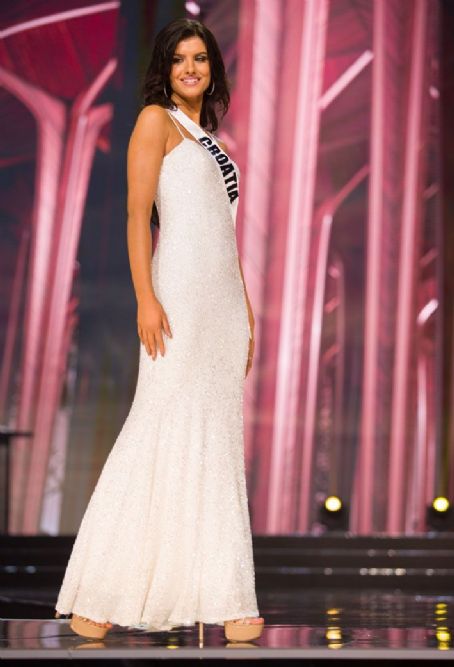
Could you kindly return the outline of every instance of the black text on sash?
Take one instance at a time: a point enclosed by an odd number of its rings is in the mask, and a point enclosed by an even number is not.
[[[199,139],[199,141],[215,158],[221,170],[224,180],[227,192],[231,203],[239,196],[237,177],[236,171],[229,157],[219,149],[219,148],[209,137],[205,136]]]

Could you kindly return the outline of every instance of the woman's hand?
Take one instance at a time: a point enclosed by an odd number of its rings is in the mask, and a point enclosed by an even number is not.
[[[157,355],[157,348],[158,346],[162,357],[165,353],[162,329],[168,336],[172,337],[172,335],[166,313],[157,298],[153,296],[149,296],[138,300],[137,322],[138,328],[138,334],[140,339],[146,348],[148,355],[151,355],[154,361]]]
[[[249,347],[247,363],[246,368],[245,377],[247,376],[252,366],[252,362],[253,358],[255,343],[254,337],[252,336],[253,337],[249,339]]]

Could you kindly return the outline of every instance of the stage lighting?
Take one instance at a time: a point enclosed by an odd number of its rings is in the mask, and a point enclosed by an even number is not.
[[[447,649],[451,648],[452,643],[452,639],[450,629],[446,626],[440,626],[436,628],[435,635],[438,642],[438,649]]]
[[[327,647],[333,649],[340,648],[344,645],[343,642],[342,628],[335,626],[329,626],[326,630],[325,635],[327,642]]]
[[[449,509],[450,505],[450,504],[447,498],[441,496],[436,498],[435,498],[432,503],[433,508],[438,512],[445,512]]]
[[[348,530],[348,510],[347,508],[339,497],[335,495],[331,495],[326,497],[319,511],[319,521],[330,530]]]
[[[328,512],[336,512],[342,509],[342,504],[341,499],[336,496],[328,496],[325,500],[324,505]]]
[[[193,14],[191,15],[198,16],[200,13],[200,7],[198,3],[199,2],[192,1],[189,1],[185,2],[185,7],[188,13]]]
[[[427,526],[440,531],[445,530],[454,531],[453,513],[451,505],[448,499],[443,496],[437,496],[427,508],[426,516]]]

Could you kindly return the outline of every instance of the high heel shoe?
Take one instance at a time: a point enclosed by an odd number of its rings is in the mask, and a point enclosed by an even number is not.
[[[79,635],[84,637],[98,639],[103,639],[113,625],[109,623],[103,624],[98,624],[90,619],[73,614],[71,619],[70,628]]]
[[[224,622],[224,626],[225,636],[228,641],[248,642],[257,639],[261,636],[264,626],[264,620],[260,617],[261,623],[249,623],[243,621],[246,619],[230,620]]]
[[[226,640],[234,642],[248,642],[259,638],[262,633],[264,625],[264,619],[259,616],[261,623],[245,623],[243,619],[224,621],[224,629]],[[203,648],[204,644],[204,623],[200,621],[198,622],[199,640],[199,648]]]
[[[83,637],[97,639],[103,639],[111,628],[112,624],[108,622],[106,623],[99,623],[87,618],[72,614],[70,625],[70,628],[77,634]],[[55,615],[56,619],[60,617],[59,611]]]

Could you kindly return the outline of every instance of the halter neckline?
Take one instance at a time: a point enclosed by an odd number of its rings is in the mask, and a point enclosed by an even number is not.
[[[186,113],[179,107],[174,103],[176,107],[176,110],[181,112],[183,114],[192,122],[203,132],[204,132],[210,136],[211,137],[215,137],[209,131],[204,128],[198,123],[195,121]],[[171,111],[175,111],[175,109],[168,109]]]

